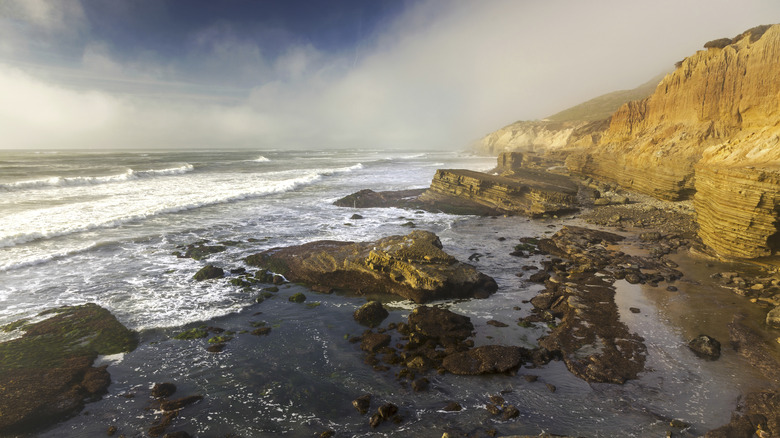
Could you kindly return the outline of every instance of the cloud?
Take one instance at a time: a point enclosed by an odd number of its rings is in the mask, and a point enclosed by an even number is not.
[[[176,147],[390,147],[459,149],[487,133],[515,120],[540,118],[600,94],[633,87],[660,73],[713,38],[732,36],[780,12],[780,5],[759,0],[747,1],[734,11],[725,0],[660,1],[643,3],[608,0],[585,2],[550,0],[545,2],[496,0],[487,2],[433,0],[415,3],[374,37],[356,43],[361,56],[350,50],[327,54],[308,42],[293,39],[270,55],[255,35],[222,20],[191,34],[185,52],[167,59],[151,47],[129,51],[113,42],[87,38],[65,41],[79,49],[78,66],[65,77],[0,64],[0,92],[14,99],[0,99],[0,123],[5,147],[114,147],[150,149]],[[45,8],[61,3],[37,1],[42,9],[16,11],[38,34],[63,32],[61,23],[73,22],[88,30],[76,2],[63,2],[74,10],[51,12]],[[14,27],[14,35],[25,33]]]

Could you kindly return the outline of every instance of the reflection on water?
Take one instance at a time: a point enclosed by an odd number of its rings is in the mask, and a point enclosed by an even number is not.
[[[677,282],[678,292],[617,281],[617,302],[623,322],[644,338],[648,346],[647,369],[638,380],[621,385],[589,384],[571,375],[560,361],[538,369],[521,369],[517,375],[468,377],[430,373],[431,389],[418,394],[396,379],[394,371],[376,372],[363,362],[360,350],[345,339],[365,331],[352,318],[353,310],[366,301],[362,298],[317,294],[297,285],[281,289],[276,296],[229,315],[209,320],[205,323],[238,332],[222,354],[206,353],[206,340],[181,341],[169,339],[176,330],[149,330],[143,333],[143,345],[110,368],[113,383],[105,399],[87,406],[90,416],[80,415],[42,434],[49,437],[100,436],[112,424],[127,436],[143,436],[159,413],[145,409],[150,403],[149,389],[154,382],[172,381],[180,387],[175,397],[197,394],[206,395],[202,401],[184,408],[169,430],[185,430],[198,436],[219,437],[231,434],[248,437],[313,436],[332,428],[340,436],[440,436],[447,427],[470,431],[478,427],[495,428],[501,435],[550,433],[583,436],[665,436],[670,418],[678,418],[692,425],[690,429],[676,431],[676,436],[697,436],[728,421],[740,393],[761,387],[766,381],[752,373],[741,358],[728,348],[727,325],[735,311],[748,313],[754,321],[761,312],[744,299],[713,285],[708,275],[715,269],[682,255],[675,258],[687,276]],[[531,305],[523,302],[536,294],[541,286],[527,283],[516,276],[523,265],[540,265],[538,255],[527,259],[508,256],[519,237],[542,235],[556,230],[561,221],[545,223],[516,218],[472,218],[438,231],[446,250],[462,261],[477,251],[482,256],[473,264],[499,282],[500,290],[490,299],[439,303],[471,317],[477,331],[476,344],[495,343],[530,346],[548,330],[543,326],[524,328],[516,325],[517,319],[528,314]],[[385,424],[373,431],[368,425],[368,415],[359,415],[350,402],[364,393],[373,393],[372,411],[385,401],[397,404],[404,421],[399,425]],[[720,360],[711,362],[697,358],[685,347],[688,340],[702,332],[718,338],[724,346]],[[520,417],[505,423],[483,409],[489,396],[499,394],[520,410]],[[391,316],[385,323],[405,321],[410,306],[390,302]],[[289,302],[286,298],[296,292],[306,293],[309,302],[321,302],[317,308]],[[263,321],[272,331],[264,337],[242,332]],[[450,401],[458,401],[465,410],[450,413],[440,410]],[[510,324],[506,329],[485,324],[491,318]],[[539,376],[536,382],[528,382],[523,375]],[[638,315],[627,311],[630,306],[640,308]],[[396,344],[399,334],[392,332]]]

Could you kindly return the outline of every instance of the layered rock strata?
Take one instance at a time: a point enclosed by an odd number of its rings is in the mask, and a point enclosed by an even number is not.
[[[780,168],[774,169],[699,165],[697,169],[697,191],[694,201],[699,227],[699,236],[706,245],[722,256],[745,258],[754,258],[773,255],[780,249],[780,236],[778,212],[780,211]]]
[[[475,171],[459,169],[438,169],[429,188],[419,199],[430,202],[446,202],[447,198],[464,199],[507,213],[528,215],[533,217],[548,214],[558,214],[576,210],[578,186],[566,177],[538,170],[514,168],[511,177],[491,175]]]
[[[376,293],[392,293],[419,303],[448,298],[486,297],[497,289],[496,282],[492,278],[477,271],[473,266],[461,263],[442,250],[442,244],[435,234],[425,231],[414,231],[405,236],[390,236],[374,242],[358,242],[318,241],[296,246],[271,249],[247,258],[246,263],[284,276],[290,281],[351,291],[359,294]]]
[[[778,174],[780,163],[780,65],[780,25],[755,27],[736,37],[712,41],[702,50],[678,63],[676,70],[664,78],[650,97],[625,104],[613,115],[609,126],[597,144],[569,157],[566,164],[572,171],[597,177],[665,200],[677,200],[695,197],[703,241],[722,256],[752,258],[771,254],[775,251],[779,205],[776,194],[780,189]]]

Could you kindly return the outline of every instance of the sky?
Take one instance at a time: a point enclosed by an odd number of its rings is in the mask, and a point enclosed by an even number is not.
[[[382,148],[461,150],[488,133],[514,121],[540,119],[598,95],[617,90],[634,88],[660,73],[672,71],[674,63],[695,52],[709,40],[736,35],[756,25],[780,22],[780,1],[772,0],[458,0],[0,0],[0,149],[90,149],[253,148],[257,149]]]

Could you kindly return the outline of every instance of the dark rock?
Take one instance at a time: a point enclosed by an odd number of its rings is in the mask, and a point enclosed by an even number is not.
[[[720,356],[720,352],[721,346],[720,342],[713,338],[702,334],[692,340],[688,344],[689,348],[698,356],[710,360],[717,360]]]
[[[391,403],[386,403],[378,408],[377,412],[381,417],[381,418],[385,420],[389,419],[395,415],[398,411],[398,407]]]
[[[630,272],[625,274],[625,279],[628,283],[633,284],[639,284],[642,280],[642,279],[639,274],[632,272]]]
[[[227,248],[224,246],[193,245],[190,245],[183,256],[197,260],[201,260],[211,254],[225,251]]]
[[[274,275],[272,278],[272,283],[276,285],[280,285],[285,283],[286,281],[283,276],[279,275]]]
[[[374,413],[371,417],[369,421],[369,424],[371,428],[375,428],[379,426],[384,420],[379,413]]]
[[[388,312],[379,301],[370,301],[354,311],[353,318],[360,324],[370,327],[377,327],[385,319],[389,316]]]
[[[414,231],[405,236],[392,236],[373,242],[352,243],[348,242],[320,241],[292,247],[271,249],[247,258],[246,263],[252,266],[259,266],[286,276],[289,281],[328,286],[360,294],[377,293],[392,293],[420,303],[447,298],[467,298],[486,295],[494,292],[498,287],[493,279],[479,272],[472,266],[460,263],[442,250],[441,242],[435,234],[425,231]]]
[[[365,394],[352,401],[352,405],[362,414],[366,414],[370,408],[371,394]]]
[[[445,346],[455,344],[464,340],[472,334],[474,327],[469,318],[465,316],[456,314],[448,310],[436,307],[420,306],[413,310],[408,317],[408,324],[411,331],[432,339]]]
[[[390,344],[391,338],[389,334],[368,333],[363,335],[361,343],[361,349],[365,351],[373,353]]]
[[[642,311],[638,308],[634,307],[630,307],[629,310],[632,313],[637,314],[641,312]]]
[[[498,406],[503,406],[505,402],[505,399],[502,397],[497,395],[493,395],[489,397],[489,398],[491,402],[492,403]]]
[[[354,214],[349,218],[352,220],[357,220],[364,219],[364,217],[358,214]]]
[[[163,383],[157,383],[153,386],[151,394],[153,397],[160,398],[165,398],[169,397],[175,393],[177,388],[175,384],[167,382]]]
[[[423,377],[423,378],[418,379],[413,381],[411,385],[413,391],[418,392],[424,391],[428,389],[430,383],[428,379]]]
[[[505,421],[518,417],[520,414],[519,410],[514,406],[512,405],[508,405],[504,410],[502,414],[502,419]]]
[[[222,278],[224,276],[224,272],[222,268],[216,267],[212,265],[207,265],[199,270],[193,277],[196,281],[201,281],[218,278]]]
[[[342,207],[358,208],[392,207],[397,206],[402,207],[417,203],[404,202],[409,198],[419,196],[426,189],[419,189],[396,191],[376,192],[369,189],[364,189],[340,199],[334,202],[334,205]]]
[[[191,396],[188,396],[173,400],[166,400],[161,403],[160,408],[164,411],[172,411],[181,409],[184,407],[194,403],[203,399],[204,397],[200,395],[195,395]]]
[[[223,351],[226,348],[227,344],[223,342],[219,342],[209,346],[205,349],[209,352],[214,353],[219,353]]]
[[[261,327],[252,331],[251,334],[255,335],[256,336],[261,336],[268,335],[272,329],[270,328],[272,327]]]
[[[461,411],[462,410],[462,406],[458,403],[453,401],[454,402],[449,402],[442,410],[449,412]]]
[[[613,271],[616,266],[610,266],[616,258],[621,258],[619,263],[640,266],[651,265],[647,260],[637,260],[625,255],[619,256],[610,246],[621,241],[624,237],[611,233],[579,227],[565,226],[550,238],[540,240],[538,246],[546,253],[566,258],[568,262],[562,263],[551,260],[548,265],[553,268],[570,264],[570,268],[557,274],[564,279],[562,283],[547,283],[547,293],[563,294],[563,300],[553,302],[550,310],[537,311],[537,319],[553,323],[550,334],[539,339],[539,345],[549,353],[557,352],[572,373],[588,382],[607,382],[623,384],[627,379],[635,379],[644,368],[647,350],[642,338],[628,329],[620,320],[618,308],[615,302],[615,290],[611,276],[598,274],[600,270]],[[652,265],[659,270],[663,267]]]
[[[306,296],[304,294],[299,292],[294,294],[288,298],[288,301],[297,303],[301,303],[305,301],[306,300]]]
[[[534,375],[525,375],[523,376],[526,381],[530,383],[536,382],[538,380],[538,376]]]
[[[549,384],[546,384],[547,389],[552,393],[555,393],[557,389],[556,386],[553,385],[548,383]]]
[[[117,431],[118,430],[116,426],[109,426],[107,430],[107,436],[113,436]]]
[[[667,286],[666,290],[671,292],[675,292],[678,291],[678,288],[674,286],[670,285],[671,286]]]
[[[97,356],[132,351],[137,345],[137,335],[123,326],[105,309],[91,303],[78,306],[67,306],[42,312],[39,316],[47,318],[35,323],[12,323],[15,329],[25,332],[21,337],[0,343],[0,420],[0,435],[21,433],[26,434],[78,413],[83,407],[85,402],[99,399],[110,383],[110,377],[105,367],[91,367]]]
[[[462,375],[471,375],[508,372],[517,368],[523,363],[526,351],[520,347],[514,347],[495,345],[488,345],[479,347],[463,352],[454,353],[446,356],[442,362],[442,366],[450,373]]]
[[[328,431],[324,431],[318,436],[321,438],[331,438],[335,436],[335,431],[333,430],[326,430]]]
[[[500,408],[495,405],[491,403],[486,403],[485,407],[487,411],[493,415],[499,415],[501,412]]]
[[[508,327],[508,325],[502,322],[495,320],[490,320],[485,324],[490,325],[496,327],[502,328],[504,327]]]
[[[240,268],[235,268],[230,270],[230,273],[235,275],[242,274],[246,272],[246,269],[242,267],[238,267]]]
[[[549,274],[545,272],[538,272],[529,276],[529,280],[533,282],[540,283],[542,283],[546,281],[550,278]]]
[[[312,285],[311,287],[312,291],[320,293],[328,294],[332,294],[335,290],[331,287],[323,285]]]

